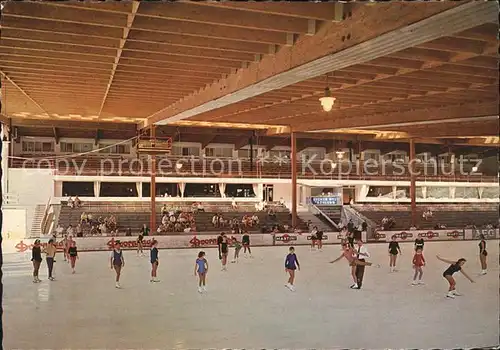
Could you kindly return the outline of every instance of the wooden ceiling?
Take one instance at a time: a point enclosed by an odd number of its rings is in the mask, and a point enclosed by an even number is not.
[[[7,2],[2,12],[0,40],[0,72],[2,76],[3,114],[14,119],[64,120],[77,123],[87,121],[146,124],[159,121],[194,106],[224,95],[228,96],[248,80],[258,81],[307,62],[316,56],[344,49],[464,4],[460,2],[359,4],[249,2],[164,2]],[[490,22],[362,63],[348,66],[222,107],[191,116],[183,122],[235,123],[288,126],[297,131],[373,130],[407,132],[410,136],[444,138],[490,136],[498,135],[498,23]],[[331,113],[322,111],[318,100],[328,85],[337,101]]]

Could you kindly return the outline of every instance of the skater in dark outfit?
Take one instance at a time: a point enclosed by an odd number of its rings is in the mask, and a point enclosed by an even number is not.
[[[123,256],[123,252],[121,249],[121,243],[119,240],[115,241],[115,245],[113,251],[111,252],[110,259],[111,269],[113,270],[114,269],[116,273],[115,287],[117,288],[121,288],[121,286],[119,282],[120,280],[121,275],[121,271],[125,264],[125,262]]]
[[[42,258],[41,252],[40,241],[38,238],[36,241],[35,239],[34,245],[32,251],[32,257],[31,261],[33,262],[33,283],[37,283],[41,282],[41,281],[38,276],[39,276],[39,270],[41,263],[43,259]]]
[[[479,244],[479,255],[481,266],[481,271],[480,275],[485,275],[487,272],[487,256],[486,245],[485,236],[481,233],[480,238],[481,240]]]
[[[228,247],[228,239],[225,233],[223,232],[222,232],[220,237],[219,252],[222,262],[222,271],[227,271],[227,267]]]
[[[68,249],[68,253],[71,269],[72,267],[72,274],[75,274],[75,270],[76,260],[79,259],[78,251],[76,246],[76,242],[74,240],[70,240],[70,245]]]
[[[295,291],[294,283],[295,275],[295,271],[297,268],[300,272],[300,265],[297,257],[295,253],[294,247],[290,247],[289,249],[289,253],[286,257],[285,262],[285,270],[289,275],[288,283],[285,286],[291,291]]]
[[[401,250],[399,244],[396,240],[396,236],[392,236],[392,240],[389,244],[388,250],[390,259],[390,272],[396,272],[396,262],[398,254],[398,253],[401,254]]]
[[[435,256],[441,261],[451,264],[443,273],[443,277],[448,281],[449,285],[449,290],[446,297],[451,298],[455,298],[453,297],[462,295],[456,291],[456,283],[454,277],[453,279],[453,274],[459,271],[472,283],[474,282],[465,272],[462,268],[467,259],[461,258],[456,261],[457,262],[446,259],[441,258],[440,256]]]
[[[243,236],[242,237],[242,243],[244,251],[244,256],[247,257],[247,250],[250,257],[252,257],[252,254],[250,244],[250,237],[247,231],[245,231]]]

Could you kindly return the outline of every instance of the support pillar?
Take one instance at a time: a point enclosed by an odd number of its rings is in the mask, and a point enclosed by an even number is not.
[[[411,218],[412,226],[416,226],[417,217],[416,198],[416,187],[415,164],[415,144],[414,139],[410,139],[410,145],[409,143],[410,153],[409,165],[410,177],[410,188],[411,210]]]
[[[296,133],[292,131],[291,134],[291,175],[292,179],[291,183],[292,187],[292,209],[291,207],[292,215],[292,226],[295,228],[297,225],[297,167],[297,161],[296,138]]]
[[[150,154],[151,163],[150,176],[151,174],[150,196],[151,206],[150,227],[151,233],[156,232],[156,174],[156,157],[153,153],[151,156]],[[153,124],[150,130],[151,141],[154,142],[156,135],[155,125]]]

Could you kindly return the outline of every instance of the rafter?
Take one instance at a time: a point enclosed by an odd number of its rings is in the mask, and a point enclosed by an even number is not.
[[[103,98],[98,114],[98,118],[100,118],[109,92],[121,57],[122,53],[130,31],[132,27],[135,17],[139,7],[140,3],[139,1],[132,1],[132,7],[131,12],[127,16],[126,26],[123,29],[123,34],[120,40],[119,48],[118,48],[114,62],[110,77]]]

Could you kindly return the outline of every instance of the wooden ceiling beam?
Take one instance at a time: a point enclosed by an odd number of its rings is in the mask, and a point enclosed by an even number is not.
[[[420,45],[417,47],[422,48],[435,49],[443,51],[458,52],[462,53],[463,52],[476,54],[478,55],[482,53],[487,46],[487,43],[480,41],[460,38],[448,37],[443,37]]]
[[[54,120],[38,119],[16,118],[12,118],[12,125],[18,127],[31,127],[51,129],[53,128],[64,129],[93,130],[122,131],[136,131],[136,124],[128,123],[91,122],[87,121],[65,120]]]
[[[93,12],[91,13],[87,11],[61,7],[57,6],[48,6],[43,3],[27,2],[19,2],[17,3],[10,3],[6,5],[3,11],[3,16],[15,16],[23,18],[48,19],[55,21],[81,23],[93,25],[115,27],[125,27],[127,22],[127,15],[124,13],[111,13]]]
[[[346,128],[374,128],[383,127],[387,125],[404,122],[433,122],[438,123],[447,119],[477,116],[493,116],[498,115],[498,104],[493,101],[491,102],[473,104],[469,103],[465,104],[438,108],[421,109],[406,111],[386,113],[382,113],[346,118],[336,118],[332,114],[328,120],[305,123],[301,124],[299,130],[318,130]]]
[[[215,7],[266,14],[270,14],[300,18],[304,18],[325,21],[333,21],[336,17],[336,11],[340,10],[338,6],[336,9],[335,3],[303,3],[289,2],[284,7],[282,3],[265,2],[189,2],[189,4],[208,7]]]
[[[60,58],[70,60],[79,61],[84,60],[88,62],[107,63],[112,63],[113,59],[113,56],[106,56],[90,54],[79,52],[72,52],[50,51],[42,47],[35,49],[24,47],[15,47],[17,48],[3,46],[0,41],[0,53],[5,54],[10,54],[26,56],[31,57],[43,57],[59,59]]]
[[[140,11],[139,15],[158,18],[165,20],[177,22],[199,23],[207,25],[220,26],[228,26],[232,28],[245,28],[275,32],[304,34],[308,34],[308,24],[307,19],[299,18],[293,18],[272,14],[261,13],[257,14],[244,11],[236,11],[230,8],[206,7],[202,10],[198,7],[186,2],[156,3],[150,2],[144,4]]]
[[[169,21],[161,18],[145,17],[139,17],[137,22],[134,26],[134,30],[146,31],[153,33],[159,33],[176,34],[190,36],[249,42],[270,44],[285,45],[287,42],[286,33],[243,28],[229,28],[225,26],[215,25],[208,25],[201,23],[195,23],[184,21]]]

